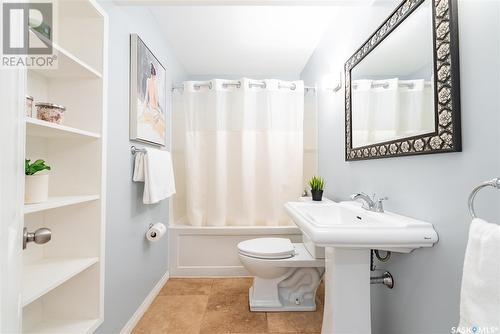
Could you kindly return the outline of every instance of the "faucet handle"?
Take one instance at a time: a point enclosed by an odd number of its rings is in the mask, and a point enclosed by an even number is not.
[[[383,201],[390,199],[386,196],[384,197],[382,197],[377,200],[375,206],[375,211],[381,213],[385,212],[384,211],[383,205]]]

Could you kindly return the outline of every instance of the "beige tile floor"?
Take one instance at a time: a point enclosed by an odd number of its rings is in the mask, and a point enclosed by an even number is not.
[[[202,278],[184,279],[173,278],[168,281],[139,322],[133,332],[135,334],[151,333],[184,334],[233,334],[296,333],[309,334],[320,333],[323,311],[324,289],[322,284],[318,290],[316,300],[318,309],[314,312],[250,312],[248,304],[248,289],[251,285],[251,278],[226,278],[206,279]]]

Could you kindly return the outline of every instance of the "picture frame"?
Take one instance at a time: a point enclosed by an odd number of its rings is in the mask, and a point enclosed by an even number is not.
[[[372,51],[376,48],[407,18],[421,5],[427,0],[403,0],[392,13],[347,61],[345,67],[345,161],[375,159],[414,155],[455,152],[462,152],[460,105],[460,81],[457,0],[428,0],[431,2],[433,26],[433,40],[434,101],[435,132],[422,134],[369,145],[360,147],[353,147],[352,110],[352,92],[351,71]]]
[[[166,84],[166,69],[158,59],[137,34],[130,34],[130,99],[129,110],[130,120],[129,124],[130,130],[130,140],[138,141],[160,146],[165,146],[167,137],[166,130],[167,97]]]

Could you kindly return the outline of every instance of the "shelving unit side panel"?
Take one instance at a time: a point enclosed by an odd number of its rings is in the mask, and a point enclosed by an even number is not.
[[[96,329],[94,325],[100,321],[98,304],[99,296],[99,268],[98,264],[94,264],[83,272],[67,281],[55,289],[23,308],[23,332],[64,333],[86,333]]]
[[[101,140],[89,141],[65,140],[51,139],[47,149],[47,156],[52,167],[51,171],[49,195],[56,196],[72,195],[76,194],[83,195],[99,194],[101,189]]]
[[[75,257],[100,257],[101,246],[100,245],[100,230],[101,224],[100,215],[101,201],[95,201],[49,211],[45,212],[45,225],[53,230],[53,239],[48,243],[44,245],[44,256],[49,257],[58,257],[62,256]]]
[[[54,103],[64,105],[66,109],[64,116],[63,124],[84,130],[98,133],[102,133],[102,114],[103,102],[102,79],[86,79],[72,80],[69,82],[65,79],[54,79],[50,81],[48,88],[50,98]]]
[[[99,281],[99,264],[95,264],[84,271],[66,282],[43,297],[44,309],[44,314],[47,319],[95,319],[99,318],[99,296],[100,292]]]
[[[34,99],[32,109],[32,114],[36,119],[36,109],[35,104],[39,102],[48,102],[49,98],[48,79],[40,74],[33,71],[27,71],[27,95],[32,96]]]
[[[82,18],[70,17],[71,18],[63,17],[59,19],[59,25],[65,28],[58,31],[59,43],[62,47],[66,49],[85,62],[90,66],[100,72],[102,72],[103,66],[102,52],[103,46],[103,22],[102,18],[94,18],[86,17]],[[86,28],[82,32],[82,27]]]

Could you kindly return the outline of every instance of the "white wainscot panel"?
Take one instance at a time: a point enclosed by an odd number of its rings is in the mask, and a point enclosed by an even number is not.
[[[262,237],[281,237],[288,238],[293,242],[302,242],[301,233],[297,227],[194,227],[179,225],[169,226],[169,269],[171,277],[187,277],[191,276],[212,277],[243,276],[249,276],[249,274],[241,264],[238,257],[237,244],[244,240]]]

